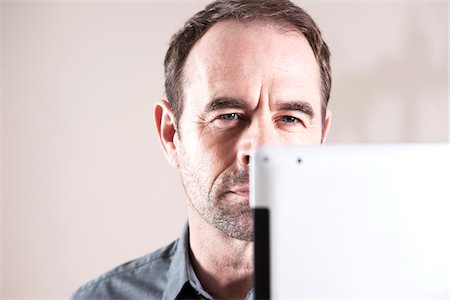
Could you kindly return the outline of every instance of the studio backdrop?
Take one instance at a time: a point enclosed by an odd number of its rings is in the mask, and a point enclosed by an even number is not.
[[[80,285],[119,264],[150,252],[175,240],[186,221],[185,199],[178,173],[166,163],[157,140],[152,113],[153,103],[164,97],[163,59],[171,36],[192,15],[206,5],[205,1],[74,1],[6,0],[0,5],[1,27],[1,196],[0,299],[65,299]],[[445,142],[449,140],[448,66],[448,1],[305,1],[298,4],[310,13],[319,25],[332,53],[333,84],[330,105],[333,115],[331,129],[327,143],[366,143]]]

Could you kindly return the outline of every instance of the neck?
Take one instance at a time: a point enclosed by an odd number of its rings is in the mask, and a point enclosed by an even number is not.
[[[203,288],[213,297],[219,299],[244,299],[253,285],[253,242],[243,241],[231,238],[204,221],[194,208],[188,205],[190,254],[191,261],[196,274],[202,284]]]

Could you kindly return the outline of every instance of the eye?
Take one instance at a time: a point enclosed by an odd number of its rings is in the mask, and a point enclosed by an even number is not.
[[[219,116],[220,121],[221,120],[228,121],[232,121],[237,120],[239,116],[238,115],[237,113],[227,113],[229,114],[224,114]]]
[[[297,117],[295,117],[291,115],[282,115],[275,121],[277,122],[279,126],[286,128],[295,129],[306,128],[306,126],[303,120]]]
[[[280,121],[287,123],[294,123],[301,122],[300,119],[297,118],[292,116],[282,116],[280,119]]]

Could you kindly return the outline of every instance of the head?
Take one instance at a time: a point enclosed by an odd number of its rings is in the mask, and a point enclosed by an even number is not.
[[[172,38],[165,60],[166,86],[167,101],[161,101],[155,107],[155,119],[163,150],[170,163],[179,169],[188,200],[188,207],[192,207],[193,214],[230,237],[243,240],[251,240],[253,235],[252,216],[249,205],[248,170],[251,153],[262,144],[294,145],[319,144],[325,139],[329,125],[330,115],[327,108],[331,84],[329,51],[316,24],[304,11],[290,2],[281,0],[257,1],[219,0],[209,5],[186,22],[185,26]]]
[[[244,1],[240,0],[219,0],[211,3],[187,21],[184,26],[172,38],[164,61],[165,73],[165,87],[167,99],[172,107],[177,122],[182,115],[184,104],[184,80],[185,82],[184,66],[192,48],[201,37],[216,23],[227,20],[235,20],[245,24],[257,21],[264,22],[292,27],[302,33],[307,40],[314,54],[320,69],[321,81],[322,104],[321,109],[322,121],[324,121],[331,90],[331,78],[330,53],[327,45],[323,39],[320,30],[313,20],[305,11],[288,0],[271,0],[267,1],[253,0]]]

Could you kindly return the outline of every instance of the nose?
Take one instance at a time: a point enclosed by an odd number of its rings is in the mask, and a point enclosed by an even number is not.
[[[239,164],[244,166],[248,166],[250,162],[252,156],[254,152],[259,146],[277,143],[277,138],[275,129],[270,120],[257,119],[252,121],[242,134],[239,141],[237,155],[239,156],[237,157]]]

